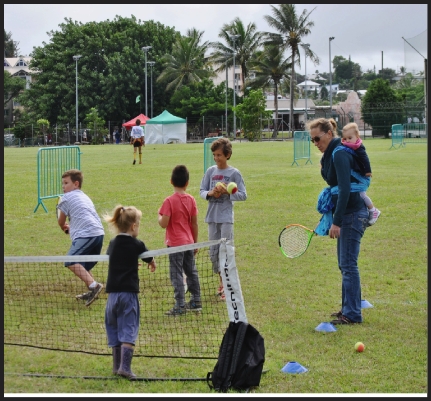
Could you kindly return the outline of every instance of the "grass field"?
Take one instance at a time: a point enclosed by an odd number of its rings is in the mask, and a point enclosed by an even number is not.
[[[278,247],[278,234],[288,223],[299,223],[313,229],[320,217],[316,209],[317,197],[325,185],[319,170],[320,153],[312,146],[311,164],[299,161],[299,166],[293,166],[293,142],[234,142],[230,164],[240,169],[245,179],[249,199],[235,204],[235,232],[236,260],[248,319],[265,338],[266,360],[260,386],[253,393],[266,394],[301,394],[358,393],[426,395],[428,388],[427,353],[427,144],[410,144],[400,149],[389,149],[392,141],[383,139],[367,139],[364,143],[369,153],[373,169],[373,179],[368,194],[382,213],[377,223],[367,230],[362,241],[359,263],[362,283],[362,297],[375,307],[363,310],[364,324],[340,327],[333,334],[314,331],[317,324],[330,320],[330,313],[340,309],[341,279],[336,260],[336,242],[326,237],[315,237],[307,252],[299,258],[291,260],[284,257]],[[171,194],[170,175],[175,164],[187,164],[191,174],[189,192],[196,197],[199,210],[200,241],[207,241],[207,227],[204,221],[206,202],[199,197],[199,187],[203,174],[203,144],[170,144],[166,145],[147,145],[143,150],[143,164],[132,165],[132,148],[127,145],[82,146],[81,165],[84,175],[83,191],[91,197],[99,214],[109,211],[117,204],[134,205],[143,211],[140,236],[150,249],[164,248],[164,232],[157,223],[157,211],[165,197]],[[107,357],[33,349],[26,347],[4,346],[4,393],[167,393],[174,394],[197,393],[212,394],[204,381],[162,381],[132,382],[111,377],[111,358]],[[55,200],[46,200],[47,214],[41,207],[33,214],[37,201],[36,148],[4,148],[4,256],[64,255],[71,242],[59,229],[55,217]],[[140,376],[151,378],[203,378],[215,366],[215,360],[198,360],[135,358],[132,369]],[[297,361],[308,369],[307,373],[296,375],[282,373],[281,370],[288,361]],[[364,353],[356,353],[353,346],[361,340],[366,346]],[[103,254],[112,235],[106,230]],[[100,375],[107,380],[90,379]]]

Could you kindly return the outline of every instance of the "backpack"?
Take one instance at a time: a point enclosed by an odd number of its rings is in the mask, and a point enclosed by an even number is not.
[[[207,383],[210,388],[220,392],[227,392],[230,388],[247,391],[252,387],[259,386],[265,359],[265,354],[264,339],[256,329],[250,324],[239,321],[238,323],[230,322],[228,327],[223,337],[219,352],[218,359],[213,371],[207,373]]]

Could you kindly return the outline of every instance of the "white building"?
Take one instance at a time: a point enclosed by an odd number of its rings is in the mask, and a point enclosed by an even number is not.
[[[303,92],[307,91],[308,92],[314,92],[316,88],[317,90],[317,92],[320,93],[320,87],[321,85],[313,81],[309,80],[306,80],[297,85]]]
[[[8,71],[13,77],[18,77],[26,80],[26,89],[29,88],[32,81],[32,74],[31,76],[29,65],[32,58],[25,56],[21,56],[14,58],[4,58],[4,71]],[[18,103],[13,99],[4,106],[4,120],[5,124],[11,124],[13,121],[13,114],[14,110],[21,107],[19,103]]]

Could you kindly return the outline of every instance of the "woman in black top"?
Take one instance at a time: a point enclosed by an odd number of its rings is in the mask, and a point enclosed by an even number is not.
[[[312,143],[323,153],[321,160],[321,176],[330,187],[331,199],[333,205],[332,214],[332,223],[329,228],[329,237],[337,239],[337,250],[338,264],[342,277],[342,307],[340,311],[332,314],[336,319],[330,323],[334,324],[345,324],[362,323],[361,304],[361,289],[359,269],[357,264],[361,240],[368,223],[368,210],[359,192],[353,188],[360,182],[350,172],[358,168],[353,155],[345,150],[337,133],[337,126],[334,119],[319,118],[309,122],[308,127]]]

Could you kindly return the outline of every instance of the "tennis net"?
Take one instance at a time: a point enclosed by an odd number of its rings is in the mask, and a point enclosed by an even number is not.
[[[140,261],[140,331],[135,347],[135,356],[207,359],[216,359],[223,334],[230,320],[245,318],[244,306],[234,259],[234,247],[221,240],[155,250],[144,253],[141,257],[156,257],[157,270],[151,273],[144,262]],[[76,295],[88,291],[83,283],[64,265],[64,261],[97,261],[92,273],[96,281],[106,283],[109,255],[91,256],[48,256],[4,257],[4,344],[101,355],[110,355],[112,350],[108,349],[104,321],[105,306],[108,294],[103,290],[98,299],[88,308],[84,302],[76,299]],[[190,311],[182,316],[168,316],[164,314],[174,306],[174,293],[169,274],[169,254],[198,248],[195,260],[200,282],[202,311],[198,312]],[[217,294],[219,276],[213,272],[209,249],[219,245],[219,256],[222,268],[227,300],[223,302]],[[232,277],[237,277],[236,282],[232,287]],[[191,294],[186,293],[186,303]]]

